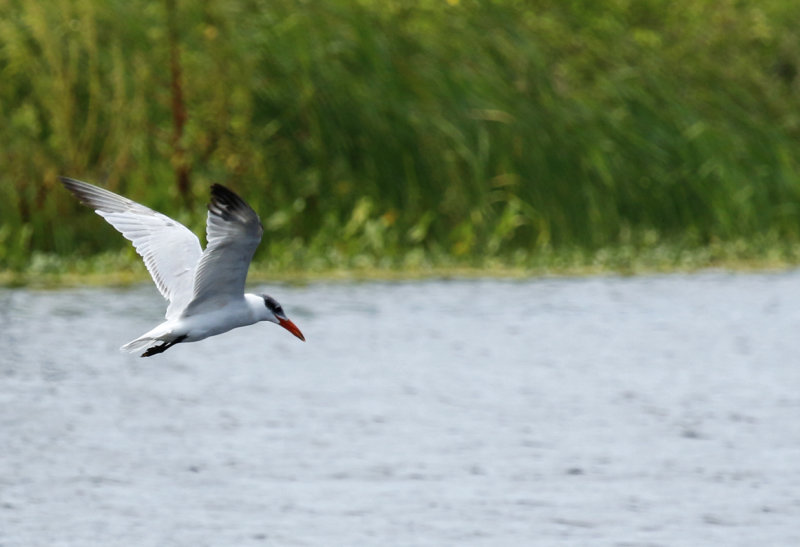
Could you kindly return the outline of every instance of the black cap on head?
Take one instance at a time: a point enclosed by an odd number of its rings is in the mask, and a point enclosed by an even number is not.
[[[266,295],[262,295],[263,300],[264,298],[265,305],[271,312],[278,316],[286,317],[281,306],[275,299],[270,296]]]

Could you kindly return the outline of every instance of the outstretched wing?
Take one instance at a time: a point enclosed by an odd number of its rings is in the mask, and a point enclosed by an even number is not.
[[[165,318],[170,319],[179,315],[192,298],[194,272],[202,255],[199,239],[190,230],[180,223],[133,201],[106,190],[82,181],[61,177],[62,183],[83,203],[91,207],[133,244],[137,252],[141,256],[159,291],[169,302]]]
[[[221,185],[215,184],[211,186],[211,201],[208,206],[207,235],[208,244],[199,262],[194,277],[193,299],[184,311],[184,315],[191,315],[221,307],[230,301],[242,297],[249,265],[262,236],[263,230],[258,215],[237,195]]]

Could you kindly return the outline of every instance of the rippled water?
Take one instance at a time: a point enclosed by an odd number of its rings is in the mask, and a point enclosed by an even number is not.
[[[304,344],[272,324],[255,325],[143,360],[116,349],[160,321],[164,306],[152,286],[121,290],[0,290],[0,545],[217,546],[617,545],[621,546],[800,545],[800,274],[707,275],[508,281],[446,281],[253,287],[276,297],[308,338]]]

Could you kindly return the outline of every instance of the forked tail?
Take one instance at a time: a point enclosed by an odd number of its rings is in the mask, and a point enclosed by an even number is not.
[[[124,345],[120,349],[121,351],[125,351],[130,353],[134,353],[153,344],[154,344],[160,340],[151,337],[143,336],[131,341]]]
[[[164,328],[164,323],[141,336],[129,342],[121,347],[120,350],[132,353],[145,349],[144,353],[140,357],[148,357],[165,351],[174,345],[181,342],[188,337],[186,334],[175,337],[169,328]]]

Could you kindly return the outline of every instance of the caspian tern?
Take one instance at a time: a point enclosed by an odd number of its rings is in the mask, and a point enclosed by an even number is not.
[[[166,320],[148,332],[121,347],[125,351],[134,352],[146,348],[140,357],[147,357],[163,352],[178,343],[198,341],[240,327],[263,321],[275,322],[304,342],[303,334],[285,314],[280,304],[269,295],[244,294],[245,282],[249,265],[264,232],[259,217],[238,195],[218,184],[212,185],[207,221],[207,246],[204,252],[196,235],[179,222],[140,204],[104,189],[82,181],[61,177],[62,183],[83,203],[89,206],[128,239],[142,258],[159,291],[168,302]]]

